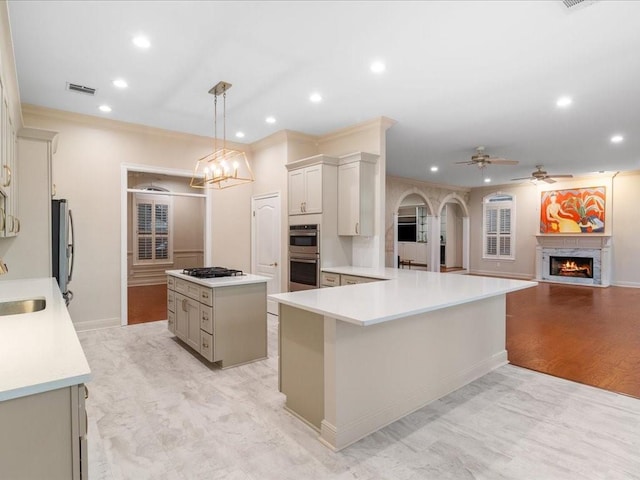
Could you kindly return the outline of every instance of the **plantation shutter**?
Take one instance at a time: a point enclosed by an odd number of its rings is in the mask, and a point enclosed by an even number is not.
[[[485,198],[483,204],[484,212],[483,237],[483,258],[488,259],[514,259],[514,252],[513,209],[514,201],[512,196],[501,194],[495,194]]]
[[[157,263],[166,263],[172,261],[171,238],[172,229],[171,222],[170,199],[156,195],[137,194],[135,204],[135,216],[134,223],[136,227],[134,235],[134,263],[138,264]]]

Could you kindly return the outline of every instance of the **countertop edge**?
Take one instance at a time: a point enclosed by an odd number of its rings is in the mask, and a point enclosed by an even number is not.
[[[87,373],[79,374],[62,379],[45,382],[39,384],[26,386],[6,391],[0,392],[0,402],[25,397],[31,395],[37,394],[69,387],[89,382],[93,378],[90,372]]]
[[[199,278],[184,274],[177,270],[167,270],[164,272],[168,275],[198,284],[205,287],[214,288],[219,288],[223,287],[244,285],[260,283],[266,283],[270,278],[253,274],[246,274],[242,276],[219,277],[213,278]]]

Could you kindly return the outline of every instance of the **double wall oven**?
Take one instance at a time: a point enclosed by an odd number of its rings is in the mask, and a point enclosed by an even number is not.
[[[319,226],[316,224],[309,224],[305,225],[291,225],[289,232],[289,291],[297,291],[318,288],[320,279],[320,255]]]

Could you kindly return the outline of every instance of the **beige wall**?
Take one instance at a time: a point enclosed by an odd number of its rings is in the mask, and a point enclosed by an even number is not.
[[[67,198],[73,210],[76,227],[77,254],[73,280],[70,286],[76,296],[68,309],[75,324],[87,322],[86,327],[120,323],[121,259],[120,255],[121,223],[121,164],[142,165],[186,171],[192,171],[195,160],[212,151],[212,139],[171,132],[86,116],[28,106],[23,106],[25,125],[59,132],[58,148],[53,160],[53,182],[56,186],[57,198]],[[226,263],[246,269],[248,264],[249,201],[251,186],[213,192],[212,245],[215,260],[224,259]]]
[[[630,173],[620,174],[613,179],[613,198],[611,204],[612,212],[609,218],[613,232],[612,243],[613,268],[612,275],[612,281],[613,285],[640,287],[640,171]]]
[[[556,190],[594,186],[606,186],[607,200],[605,220],[605,233],[612,236],[612,260],[613,264],[612,285],[640,287],[640,260],[637,237],[640,214],[638,207],[640,203],[640,172],[631,172],[617,175],[613,178],[609,175],[584,177],[550,184],[534,185],[529,183],[472,189],[470,200],[471,219],[470,238],[470,271],[479,274],[506,274],[513,277],[528,278],[535,278],[535,262],[536,236],[539,232],[540,198],[542,190]],[[497,192],[514,195],[516,203],[516,260],[511,261],[482,260],[482,200],[485,196]]]

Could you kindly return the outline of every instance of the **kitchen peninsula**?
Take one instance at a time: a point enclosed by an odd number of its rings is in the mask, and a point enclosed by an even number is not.
[[[285,408],[320,432],[320,441],[336,451],[507,363],[505,345],[506,293],[535,286],[536,282],[396,269],[372,269],[352,267],[324,268],[324,273],[368,280],[365,282],[337,287],[278,294],[268,297],[280,303],[280,349],[279,388],[287,396]]]

